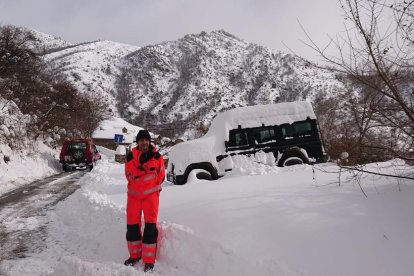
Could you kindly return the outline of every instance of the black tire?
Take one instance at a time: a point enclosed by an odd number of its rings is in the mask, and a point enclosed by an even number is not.
[[[69,167],[65,164],[63,164],[62,167],[63,171],[68,172],[69,171]]]
[[[206,162],[202,162],[200,163],[194,163],[190,165],[186,168],[185,173],[182,175],[177,175],[176,178],[176,183],[174,184],[181,185],[182,185],[186,183],[188,179],[188,177],[193,170],[201,170],[195,174],[198,179],[214,180],[218,179],[218,175],[216,170],[215,169],[211,164],[211,163]]]
[[[205,171],[201,172],[198,172],[196,175],[197,179],[209,180],[213,180],[213,178],[210,173],[209,173]]]
[[[301,164],[309,164],[309,160],[308,159],[299,148],[292,148],[290,149],[285,151],[282,156],[277,165],[280,167],[296,165]]]
[[[291,166],[295,165],[304,164],[305,162],[301,158],[297,157],[291,157],[287,159],[286,159],[284,163],[283,162],[283,166]]]
[[[92,170],[94,166],[95,165],[91,164],[89,166],[89,171],[93,171]]]

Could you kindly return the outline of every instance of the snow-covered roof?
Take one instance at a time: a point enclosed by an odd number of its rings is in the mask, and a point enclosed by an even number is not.
[[[133,125],[120,118],[112,118],[101,122],[100,126],[96,129],[92,135],[92,138],[101,139],[114,139],[115,134],[123,135],[125,139],[123,143],[133,143],[138,132],[144,128]],[[127,129],[127,133],[123,133],[122,130],[124,127]]]
[[[228,135],[229,130],[238,128],[239,124],[243,128],[258,127],[263,125],[267,126],[272,125],[279,125],[287,123],[290,124],[296,121],[306,120],[309,116],[310,119],[317,119],[310,103],[305,101],[299,101],[297,102],[279,103],[275,104],[250,106],[235,108],[219,114],[213,119],[211,126],[206,136],[224,134]],[[227,140],[228,136],[223,140]]]

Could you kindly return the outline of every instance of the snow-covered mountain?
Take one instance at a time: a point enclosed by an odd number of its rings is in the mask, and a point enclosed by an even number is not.
[[[309,98],[317,89],[321,89],[328,78],[332,78],[332,74],[326,75],[318,69],[313,68],[308,62],[301,58],[268,49],[242,40],[222,30],[212,32],[208,34],[204,32],[196,35],[187,35],[183,38],[176,41],[145,47],[128,56],[124,71],[131,79],[134,93],[134,101],[129,105],[131,110],[139,112],[143,110],[148,111],[162,122],[171,122],[178,119],[194,118],[194,114],[205,119],[210,119],[219,111],[238,106],[250,105]]]
[[[45,59],[50,62],[52,71],[57,74],[62,73],[66,75],[70,81],[72,81],[79,90],[85,93],[94,94],[104,99],[109,105],[116,115],[118,113],[115,106],[116,98],[115,83],[122,67],[123,59],[126,55],[140,48],[139,47],[117,43],[110,41],[96,41],[92,42],[87,42],[75,45],[67,45],[63,47],[49,49],[44,52]]]
[[[37,40],[34,45],[33,44],[35,50],[40,53],[48,52],[49,51],[53,49],[54,50],[58,50],[63,49],[63,48],[72,46],[72,44],[62,39],[62,38],[47,34],[30,28],[23,28],[25,27],[21,28],[25,31],[30,32],[33,36]]]
[[[202,122],[207,125],[218,112],[239,106],[309,99],[319,91],[330,91],[337,85],[333,73],[316,68],[303,58],[273,50],[242,40],[222,30],[188,35],[176,41],[166,42],[141,48],[109,41],[99,41],[83,43],[77,45],[63,44],[56,48],[45,47],[44,56],[52,64],[53,72],[66,74],[70,80],[74,82],[80,90],[86,93],[99,93],[121,117],[138,125],[149,127],[158,132],[173,130],[169,135],[184,135],[191,138],[194,128]],[[51,45],[49,37],[44,44]],[[44,39],[43,35],[37,38]]]

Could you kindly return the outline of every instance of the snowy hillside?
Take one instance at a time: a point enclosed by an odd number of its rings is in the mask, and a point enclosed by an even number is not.
[[[210,33],[203,32],[195,35],[187,35],[183,38],[176,41],[145,47],[127,57],[127,63],[124,69],[126,82],[132,90],[132,104],[125,103],[130,112],[127,117],[134,118],[136,112],[139,112],[138,121],[150,120],[152,124],[184,121],[188,124],[201,121],[207,124],[219,112],[233,107],[257,104],[262,104],[307,99],[311,99],[315,92],[322,90],[329,91],[334,83],[334,77],[331,73],[314,68],[304,59],[280,52],[267,49],[261,46],[246,42],[224,31],[214,31]],[[118,85],[118,91],[124,87]]]
[[[56,173],[61,170],[57,158],[58,150],[50,148],[56,145],[47,137],[34,141],[30,139],[26,128],[33,118],[29,115],[24,115],[13,101],[8,101],[0,96],[0,195],[29,182]]]
[[[117,43],[110,41],[96,41],[94,42],[87,42],[60,49],[51,50],[45,55],[45,59],[51,63],[52,71],[56,73],[63,73],[68,77],[69,81],[73,82],[80,91],[84,93],[92,94],[98,97],[102,97],[109,105],[116,115],[115,98],[116,93],[114,89],[114,84],[119,73],[119,68],[123,61],[123,57],[128,54],[139,49],[139,47]]]
[[[243,156],[234,156],[235,169],[217,181],[198,180],[191,174],[189,183],[183,186],[172,186],[165,181],[161,194],[159,219],[160,244],[154,275],[183,276],[229,276],[250,275],[319,276],[323,275],[384,276],[392,275],[399,276],[411,275],[414,268],[413,255],[414,241],[413,237],[414,225],[412,218],[414,187],[413,180],[399,181],[371,175],[362,175],[362,186],[369,197],[364,196],[356,183],[349,178],[350,174],[342,172],[342,183],[338,186],[338,168],[332,164],[318,165],[314,174],[311,166],[305,165],[283,168],[259,164]],[[124,266],[123,262],[128,256],[125,239],[125,219],[126,187],[123,165],[113,162],[113,152],[103,150],[104,156],[92,172],[85,175],[80,181],[80,190],[48,212],[46,216],[26,220],[16,217],[6,218],[5,224],[9,229],[41,227],[43,221],[50,221],[44,229],[48,234],[43,249],[27,258],[3,261],[0,265],[0,274],[15,275],[145,275],[141,263],[133,268]],[[397,160],[391,162],[367,165],[368,169],[385,173],[408,168],[401,162]]]
[[[108,41],[85,42],[81,44],[60,48],[46,52],[45,59],[51,62],[54,72],[66,74],[83,93],[93,93],[105,98],[116,114],[137,125],[152,126],[153,130],[167,136],[180,136],[186,133],[187,138],[194,138],[194,128],[202,122],[207,125],[218,112],[239,106],[301,100],[311,100],[318,91],[331,91],[338,85],[333,74],[315,67],[302,58],[247,42],[219,29],[209,33],[192,34],[178,40],[140,48]]]
[[[66,47],[70,47],[71,43],[68,42],[59,37],[54,36],[29,28],[22,28],[27,31],[28,31],[36,38],[37,42],[36,44],[35,42],[34,48],[38,53],[42,53],[47,52],[53,49],[62,49]]]

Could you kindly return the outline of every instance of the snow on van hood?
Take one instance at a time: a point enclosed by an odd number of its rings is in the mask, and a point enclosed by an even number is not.
[[[216,137],[212,136],[204,137],[197,139],[177,144],[171,148],[169,155],[169,160],[173,160],[168,164],[168,170],[170,171],[173,162],[175,168],[174,171],[175,173],[180,175],[184,173],[186,168],[189,164],[203,162],[210,162],[213,166],[217,168],[216,156],[218,155],[219,149],[217,145],[219,141]],[[225,150],[223,141],[222,152],[226,151]]]
[[[296,121],[302,121],[308,118],[312,119],[316,119],[315,114],[309,102],[302,101],[300,102],[281,103],[266,105],[260,105],[241,107],[237,108],[218,114],[213,120],[209,130],[206,135],[201,138],[181,143],[172,147],[169,156],[170,162],[168,166],[168,171],[171,171],[171,164],[174,164],[176,174],[183,174],[187,166],[193,163],[205,162],[209,162],[217,168],[216,156],[225,154],[225,146],[224,141],[228,141],[228,137],[230,129],[237,129],[239,125],[243,128],[285,124],[286,123],[290,124]]]

